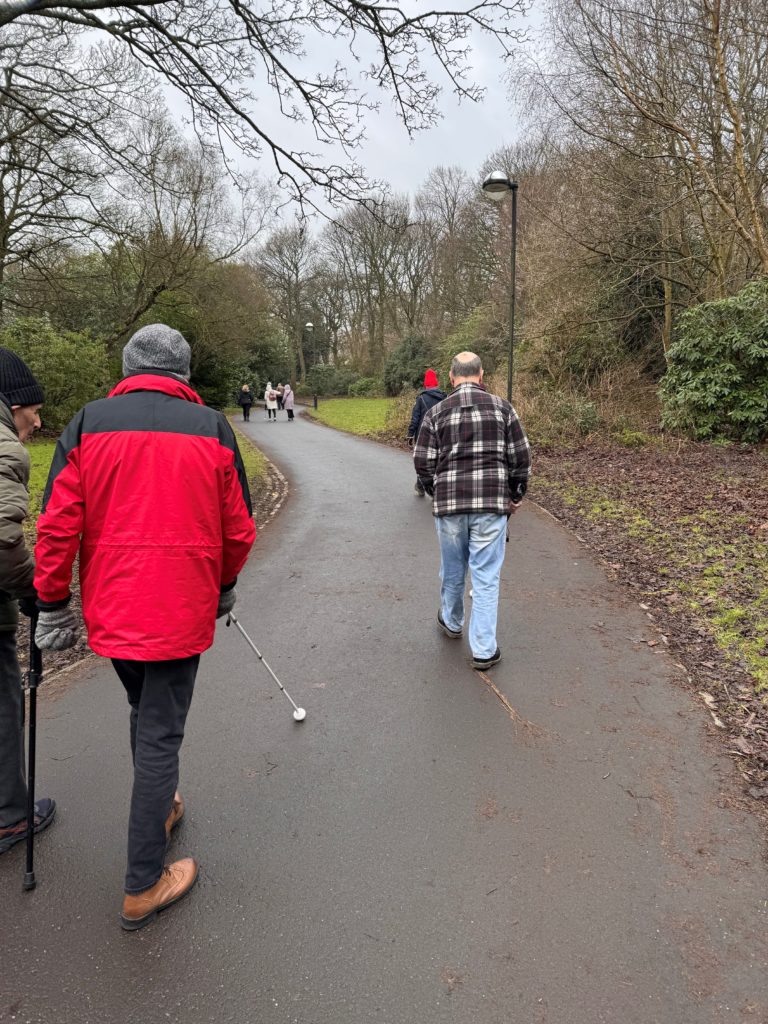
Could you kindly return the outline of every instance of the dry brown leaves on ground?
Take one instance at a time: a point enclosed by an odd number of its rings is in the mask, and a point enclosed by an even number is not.
[[[535,474],[529,494],[597,551],[620,581],[630,588],[658,630],[658,640],[683,664],[696,691],[725,737],[753,796],[768,798],[768,452],[765,448],[669,443],[656,439],[642,448],[630,449],[603,440],[565,451],[535,452]]]

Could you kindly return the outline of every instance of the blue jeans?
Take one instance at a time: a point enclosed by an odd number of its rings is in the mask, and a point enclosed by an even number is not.
[[[443,620],[450,630],[462,630],[464,622],[464,592],[467,567],[471,575],[473,594],[469,631],[469,642],[473,656],[480,659],[491,658],[497,650],[496,630],[501,566],[504,562],[507,516],[491,513],[477,513],[434,517],[441,550],[441,609]]]

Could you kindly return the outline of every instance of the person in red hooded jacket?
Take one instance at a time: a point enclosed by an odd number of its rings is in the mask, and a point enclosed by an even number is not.
[[[69,605],[73,562],[78,552],[82,607],[90,648],[111,660],[128,696],[134,773],[128,832],[128,863],[121,920],[124,928],[135,931],[188,892],[198,877],[198,864],[192,857],[164,866],[167,839],[185,811],[178,789],[179,753],[201,653],[212,645],[216,620],[234,608],[236,580],[256,539],[249,490],[234,432],[223,415],[205,406],[190,384],[190,347],[179,332],[158,323],[140,329],[123,350],[123,378],[106,399],[89,403],[74,417],[58,440],[37,529],[35,584],[40,612],[35,640],[42,650],[61,650],[74,645],[79,624]]]
[[[424,388],[419,394],[414,405],[407,435],[408,442],[411,447],[415,444],[421,424],[426,413],[435,405],[444,399],[446,395],[439,387],[438,377],[433,369],[427,369],[424,378]],[[425,492],[422,484],[417,475],[414,491],[417,496],[423,497]]]

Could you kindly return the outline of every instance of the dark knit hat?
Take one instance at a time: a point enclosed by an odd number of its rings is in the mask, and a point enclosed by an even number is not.
[[[44,400],[44,393],[43,389],[26,364],[17,354],[5,348],[0,347],[0,391],[10,406],[29,406],[42,404]]]
[[[187,379],[190,375],[191,349],[181,333],[163,324],[152,324],[142,328],[133,335],[123,350],[123,374],[127,375],[143,371],[162,370]]]
[[[424,388],[438,388],[438,379],[436,374],[434,370],[428,369],[425,374],[424,381]]]

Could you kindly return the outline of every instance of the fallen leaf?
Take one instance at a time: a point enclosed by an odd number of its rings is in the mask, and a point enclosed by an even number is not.
[[[745,755],[750,755],[754,753],[754,749],[744,737],[740,736],[733,739],[733,744],[736,749]]]

